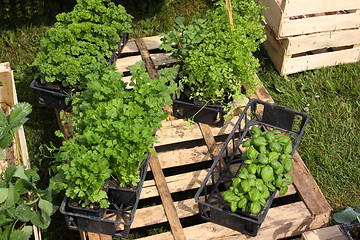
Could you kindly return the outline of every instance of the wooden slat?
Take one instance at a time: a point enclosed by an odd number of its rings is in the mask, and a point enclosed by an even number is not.
[[[175,125],[161,128],[157,131],[158,143],[155,144],[155,146],[159,146],[181,142],[203,139],[203,137],[199,128],[198,125],[192,125],[192,128],[187,127],[183,120],[181,125]],[[214,136],[219,136],[224,135],[230,133],[238,119],[239,118],[235,117],[230,120],[225,122],[223,127],[216,128],[212,128],[212,132]]]
[[[151,155],[149,163],[158,192],[159,193],[166,216],[170,225],[173,237],[176,240],[186,240],[185,235],[174,205],[167,183],[158,158],[156,153]],[[157,75],[157,71],[148,51],[145,44],[144,40],[140,39],[136,39],[135,42],[141,54],[142,60],[145,62],[147,71],[151,79],[156,79]],[[153,151],[155,152],[155,147],[153,147]]]
[[[304,202],[313,216],[324,217],[323,226],[328,222],[330,215],[332,209],[326,200],[320,189],[303,161],[297,151],[296,151],[293,157],[294,166],[293,167],[294,170],[290,172],[293,179],[293,183],[298,191]],[[316,227],[321,227],[321,221],[319,226]]]
[[[337,47],[353,45],[360,43],[360,29],[351,29],[349,30],[343,30],[327,32],[305,35],[294,37],[285,38],[282,42],[281,40],[282,46],[286,51],[285,54],[288,55],[293,55],[293,54],[305,52],[313,50],[333,47]]]
[[[158,49],[161,43],[161,37],[157,36],[150,36],[152,37],[148,37],[142,38],[144,41],[147,49],[149,50],[153,50]],[[139,52],[139,49],[137,47],[134,39],[130,40],[129,40],[123,49],[122,53],[134,53]]]
[[[359,61],[360,48],[354,48],[352,49],[348,49],[340,51],[328,52],[327,53],[311,55],[300,57],[285,59],[283,64],[283,68],[280,75],[286,75],[302,71],[320,68],[322,67],[331,66],[337,65],[343,63],[353,63]]]
[[[353,13],[336,15],[329,15],[291,20],[288,18],[284,18],[282,21],[282,26],[280,32],[280,37],[287,37],[297,35],[327,31],[333,31],[343,29],[358,28],[360,24],[360,12]]]
[[[165,213],[161,205],[155,205],[157,206],[145,207],[147,208],[138,209],[135,215],[134,220],[131,226],[132,229],[140,227],[153,225],[165,222],[167,221]],[[190,217],[199,213],[198,208],[198,203],[195,202],[194,198],[186,199],[187,200],[178,201],[174,203],[179,217],[180,218]],[[298,193],[297,192],[294,186],[290,184],[288,191],[283,197],[291,195]],[[278,192],[274,198],[280,198]]]
[[[297,202],[295,203],[281,206],[270,209],[264,222],[261,227],[257,236],[251,239],[269,240],[298,235],[308,227],[312,220],[310,213],[303,202]],[[206,223],[192,226],[184,229],[188,240],[193,240],[228,239],[248,239],[249,237],[231,229],[209,222]],[[151,236],[139,239],[144,240],[171,239],[171,235],[168,232]]]
[[[301,240],[343,240],[344,238],[338,226],[339,225],[334,225],[334,226],[322,228],[302,233]]]
[[[186,238],[181,224],[174,205],[165,177],[161,169],[161,166],[157,157],[156,154],[152,154],[150,160],[149,164],[151,168],[156,186],[157,189],[162,201],[162,205],[171,228],[173,238],[176,240],[185,240]],[[145,191],[144,187],[142,191]]]
[[[335,11],[343,10],[360,9],[360,1],[356,0],[348,0],[344,1],[334,0],[315,0],[317,1],[309,0],[281,0],[286,2],[284,10],[284,16],[286,17],[302,15],[314,13],[332,12]]]
[[[195,146],[195,147],[179,149],[171,149],[171,151],[159,152],[157,154],[161,165],[163,169],[169,168],[177,166],[182,166],[191,164],[198,163],[211,160],[211,159],[210,155],[206,146]]]

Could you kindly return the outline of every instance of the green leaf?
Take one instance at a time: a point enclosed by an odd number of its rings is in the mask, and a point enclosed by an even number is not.
[[[17,103],[12,107],[9,115],[8,118],[9,123],[12,129],[18,128],[19,127],[26,122],[27,118],[26,117],[31,113],[32,109],[31,105],[28,103]]]
[[[27,233],[22,230],[14,230],[16,231],[12,231],[10,235],[10,239],[8,240],[26,240],[30,239],[30,237]]]
[[[4,175],[5,179],[6,182],[9,183],[14,174],[16,170],[16,166],[14,165],[15,166],[10,166],[6,168]]]
[[[29,238],[32,236],[33,232],[33,227],[31,226],[24,226],[22,230],[24,232],[29,236]]]
[[[15,204],[19,198],[19,197],[18,193],[14,191],[14,188],[12,184],[10,183],[9,182],[8,195],[8,196],[3,205],[0,209],[0,210],[4,210],[12,207],[16,205]]]
[[[23,204],[17,206],[15,212],[16,217],[23,222],[27,222],[31,220],[31,219],[35,213],[31,210],[31,207]]]
[[[274,173],[273,168],[268,165],[266,165],[263,169],[262,167],[261,174],[262,180],[266,183],[270,182],[274,177]]]
[[[0,149],[0,161],[2,161],[5,156],[5,152],[4,149]]]
[[[21,179],[27,180],[28,182],[29,178],[25,175],[25,171],[24,173],[26,166],[22,165],[16,165],[16,171],[14,172],[13,177],[17,177]]]
[[[31,223],[43,229],[46,229],[50,224],[50,217],[47,215],[36,213],[36,215],[35,213],[31,219]]]
[[[7,199],[8,195],[8,188],[0,188],[0,204],[2,203]]]
[[[52,215],[53,211],[53,204],[46,200],[42,199],[40,199],[38,206],[42,211],[42,212],[46,213],[49,217]]]
[[[338,223],[345,223],[354,221],[359,215],[360,217],[360,213],[355,211],[354,210],[353,208],[348,206],[344,210],[333,214],[333,216],[334,220]]]
[[[4,149],[8,147],[12,144],[13,138],[10,134],[5,134],[3,138],[0,139],[0,148]]]
[[[255,215],[259,213],[261,210],[261,205],[257,200],[256,202],[252,202],[250,206],[250,212]]]

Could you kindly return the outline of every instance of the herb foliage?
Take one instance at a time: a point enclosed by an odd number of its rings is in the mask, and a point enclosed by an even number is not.
[[[111,49],[116,49],[122,33],[127,33],[131,32],[131,27],[130,23],[132,16],[127,14],[123,6],[119,5],[117,6],[109,0],[78,0],[72,12],[66,13],[57,14],[57,23],[45,33],[45,37],[41,41],[41,49],[34,61],[34,65],[38,67],[42,83],[48,83],[61,82],[62,86],[82,89],[86,87],[86,80],[85,76],[91,72],[91,66],[94,62],[100,63],[105,67],[107,64],[106,59],[112,55]]]
[[[256,83],[254,76],[259,66],[259,62],[253,55],[260,45],[265,39],[264,29],[260,22],[260,12],[265,8],[251,0],[239,1],[241,0],[233,0],[232,5],[234,27],[230,28],[227,18],[225,2],[221,1],[217,2],[215,10],[208,11],[205,19],[200,19],[200,15],[195,15],[193,19],[185,26],[183,17],[176,20],[177,26],[162,38],[162,42],[161,48],[172,53],[172,57],[182,60],[181,82],[192,90],[191,97],[204,102],[215,102],[225,104],[225,100],[224,96],[238,100],[243,97],[241,86],[246,85],[248,89],[245,95],[249,96],[255,91]]]
[[[121,76],[113,65],[104,68],[100,67],[91,74],[91,79],[85,91],[76,94],[72,97],[73,115],[71,122],[75,134],[73,138],[63,143],[57,156],[58,160],[65,162],[60,168],[58,188],[66,190],[66,196],[81,200],[83,206],[93,203],[99,203],[103,207],[107,206],[105,192],[101,189],[105,179],[109,178],[110,174],[118,183],[122,187],[129,185],[136,185],[139,180],[139,170],[156,139],[153,135],[155,129],[161,127],[160,122],[168,116],[162,110],[164,103],[171,104],[171,96],[178,88],[173,80],[177,71],[173,69],[162,69],[157,79],[152,80],[147,75],[145,68],[141,67],[145,62],[139,62],[130,68],[132,76],[129,86],[132,89],[127,89],[127,83],[121,80]]]

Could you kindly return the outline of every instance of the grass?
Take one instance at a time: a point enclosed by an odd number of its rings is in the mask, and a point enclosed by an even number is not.
[[[297,110],[307,112],[311,117],[310,121],[299,145],[298,151],[308,167],[326,198],[335,211],[339,211],[349,205],[353,207],[360,205],[360,182],[359,178],[360,162],[360,63],[343,65],[299,73],[282,78],[274,69],[263,49],[258,56],[262,64],[261,70],[258,75],[266,88],[273,97],[277,104]],[[18,96],[20,101],[27,101],[33,105],[33,112],[25,126],[25,131],[30,157],[33,167],[39,169],[42,176],[48,177],[51,163],[40,149],[43,144],[48,144],[51,140],[56,146],[60,142],[53,134],[58,128],[54,111],[49,109],[39,107],[35,96],[29,86],[35,74],[31,64],[39,48],[39,42],[47,28],[55,21],[55,16],[58,12],[71,10],[75,0],[38,0],[34,1],[26,0],[0,0],[0,19],[2,23],[0,30],[0,62],[10,62],[11,67],[14,71]],[[191,17],[194,11],[204,12],[211,7],[211,1],[203,0],[122,0],[117,0],[126,7],[127,11],[135,17],[133,23],[134,33],[130,36],[136,38],[155,35],[169,30],[176,16]],[[48,230],[44,232],[43,239],[79,239],[79,233],[67,229],[61,215],[57,213],[53,218],[53,223]],[[163,229],[148,230],[148,235],[153,231],[163,231]]]
[[[329,203],[333,207],[335,212],[347,206],[355,207],[360,205],[360,180],[359,176],[360,168],[360,97],[360,63],[324,68],[283,77],[275,73],[272,66],[263,54],[263,69],[259,74],[260,79],[277,104],[300,111],[308,113],[311,118],[299,146],[299,152]]]

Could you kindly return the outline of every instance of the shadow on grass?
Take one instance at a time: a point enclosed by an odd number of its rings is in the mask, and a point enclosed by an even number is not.
[[[0,0],[0,22],[2,23],[0,29],[14,29],[25,26],[29,25],[38,26],[46,25],[47,26],[51,25],[56,21],[55,17],[58,13],[71,11],[77,0]]]

